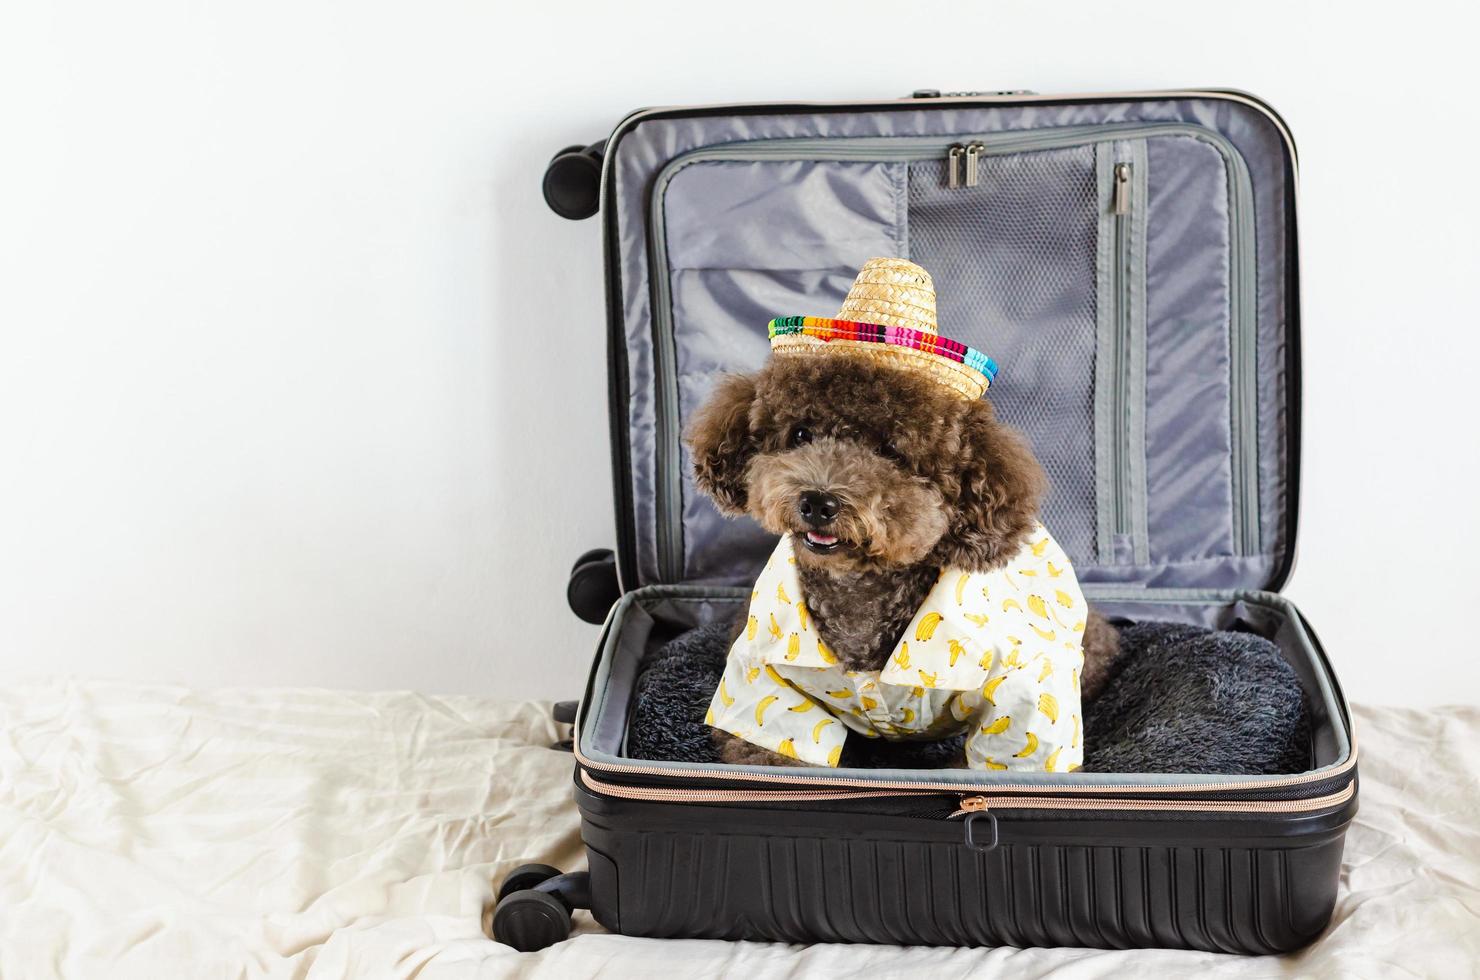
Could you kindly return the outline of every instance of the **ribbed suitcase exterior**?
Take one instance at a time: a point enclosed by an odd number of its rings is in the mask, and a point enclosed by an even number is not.
[[[860,814],[778,814],[707,807],[645,804],[599,798],[577,788],[591,872],[593,914],[603,927],[636,936],[980,946],[1166,947],[1249,954],[1282,953],[1305,946],[1325,928],[1333,907],[1346,827],[1356,802],[1331,812],[1297,819],[1182,823],[1159,820],[1032,820],[1023,827],[999,818],[1002,841],[988,850],[965,846],[959,823]]]

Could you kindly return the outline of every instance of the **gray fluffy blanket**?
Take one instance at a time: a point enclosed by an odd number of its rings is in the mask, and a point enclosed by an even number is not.
[[[1118,674],[1085,713],[1086,771],[1133,773],[1183,772],[1225,774],[1297,773],[1309,769],[1310,741],[1306,706],[1300,683],[1273,643],[1256,635],[1160,622],[1121,625],[1124,654]],[[718,623],[688,631],[652,653],[638,679],[628,726],[628,756],[645,760],[717,762],[715,750],[703,717],[723,670],[729,624]],[[849,739],[840,764],[860,768],[937,768],[947,765],[961,743],[960,737],[932,743]]]

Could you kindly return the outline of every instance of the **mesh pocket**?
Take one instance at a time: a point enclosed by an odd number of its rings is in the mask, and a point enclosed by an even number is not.
[[[1096,332],[1097,189],[1094,146],[980,158],[978,186],[948,188],[944,160],[913,164],[909,176],[909,257],[929,271],[936,282],[941,333],[983,350],[998,362],[1001,373],[988,394],[1000,418],[1027,434],[1052,486],[1044,506],[1044,522],[1074,560],[1096,562],[1096,532],[1094,391]]]

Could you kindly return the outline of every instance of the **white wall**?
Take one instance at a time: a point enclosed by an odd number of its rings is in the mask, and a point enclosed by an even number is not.
[[[4,6],[0,38],[0,671],[106,674],[198,684],[308,684],[553,697],[577,695],[597,632],[566,612],[562,588],[571,558],[613,540],[607,461],[598,225],[554,218],[537,194],[544,163],[556,148],[601,137],[627,110],[641,105],[783,98],[889,97],[920,87],[1088,91],[1212,85],[1252,89],[1281,109],[1300,141],[1307,371],[1301,564],[1288,590],[1315,619],[1354,700],[1427,703],[1477,699],[1476,516],[1480,136],[1473,6],[1263,2],[971,3],[642,3],[354,2],[263,0],[253,3],[58,1]]]

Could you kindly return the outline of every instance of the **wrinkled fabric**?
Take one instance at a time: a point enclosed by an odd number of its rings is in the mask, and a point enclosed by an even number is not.
[[[1294,956],[1255,958],[1169,950],[977,949],[636,939],[606,934],[581,911],[574,939],[538,953],[520,953],[482,937],[482,921],[498,880],[516,864],[538,860],[574,871],[585,866],[570,783],[572,756],[547,746],[560,735],[545,705],[474,698],[297,690],[191,692],[181,688],[57,680],[10,684],[0,695],[0,974],[8,978],[110,977],[494,978],[864,976],[1051,976],[1071,980],[1114,976],[1301,977],[1471,976],[1480,955],[1480,706],[1428,710],[1358,707],[1355,720],[1362,743],[1361,808],[1349,832],[1334,921],[1316,945]]]
[[[966,760],[971,769],[1064,772],[1080,767],[1083,755],[1078,683],[1087,608],[1067,556],[1040,524],[1007,565],[982,574],[944,568],[881,670],[848,671],[817,633],[798,577],[791,535],[783,535],[756,582],[744,631],[737,637],[706,715],[706,723],[768,750],[815,765],[837,767],[849,731],[870,738],[940,738],[966,731]]]

